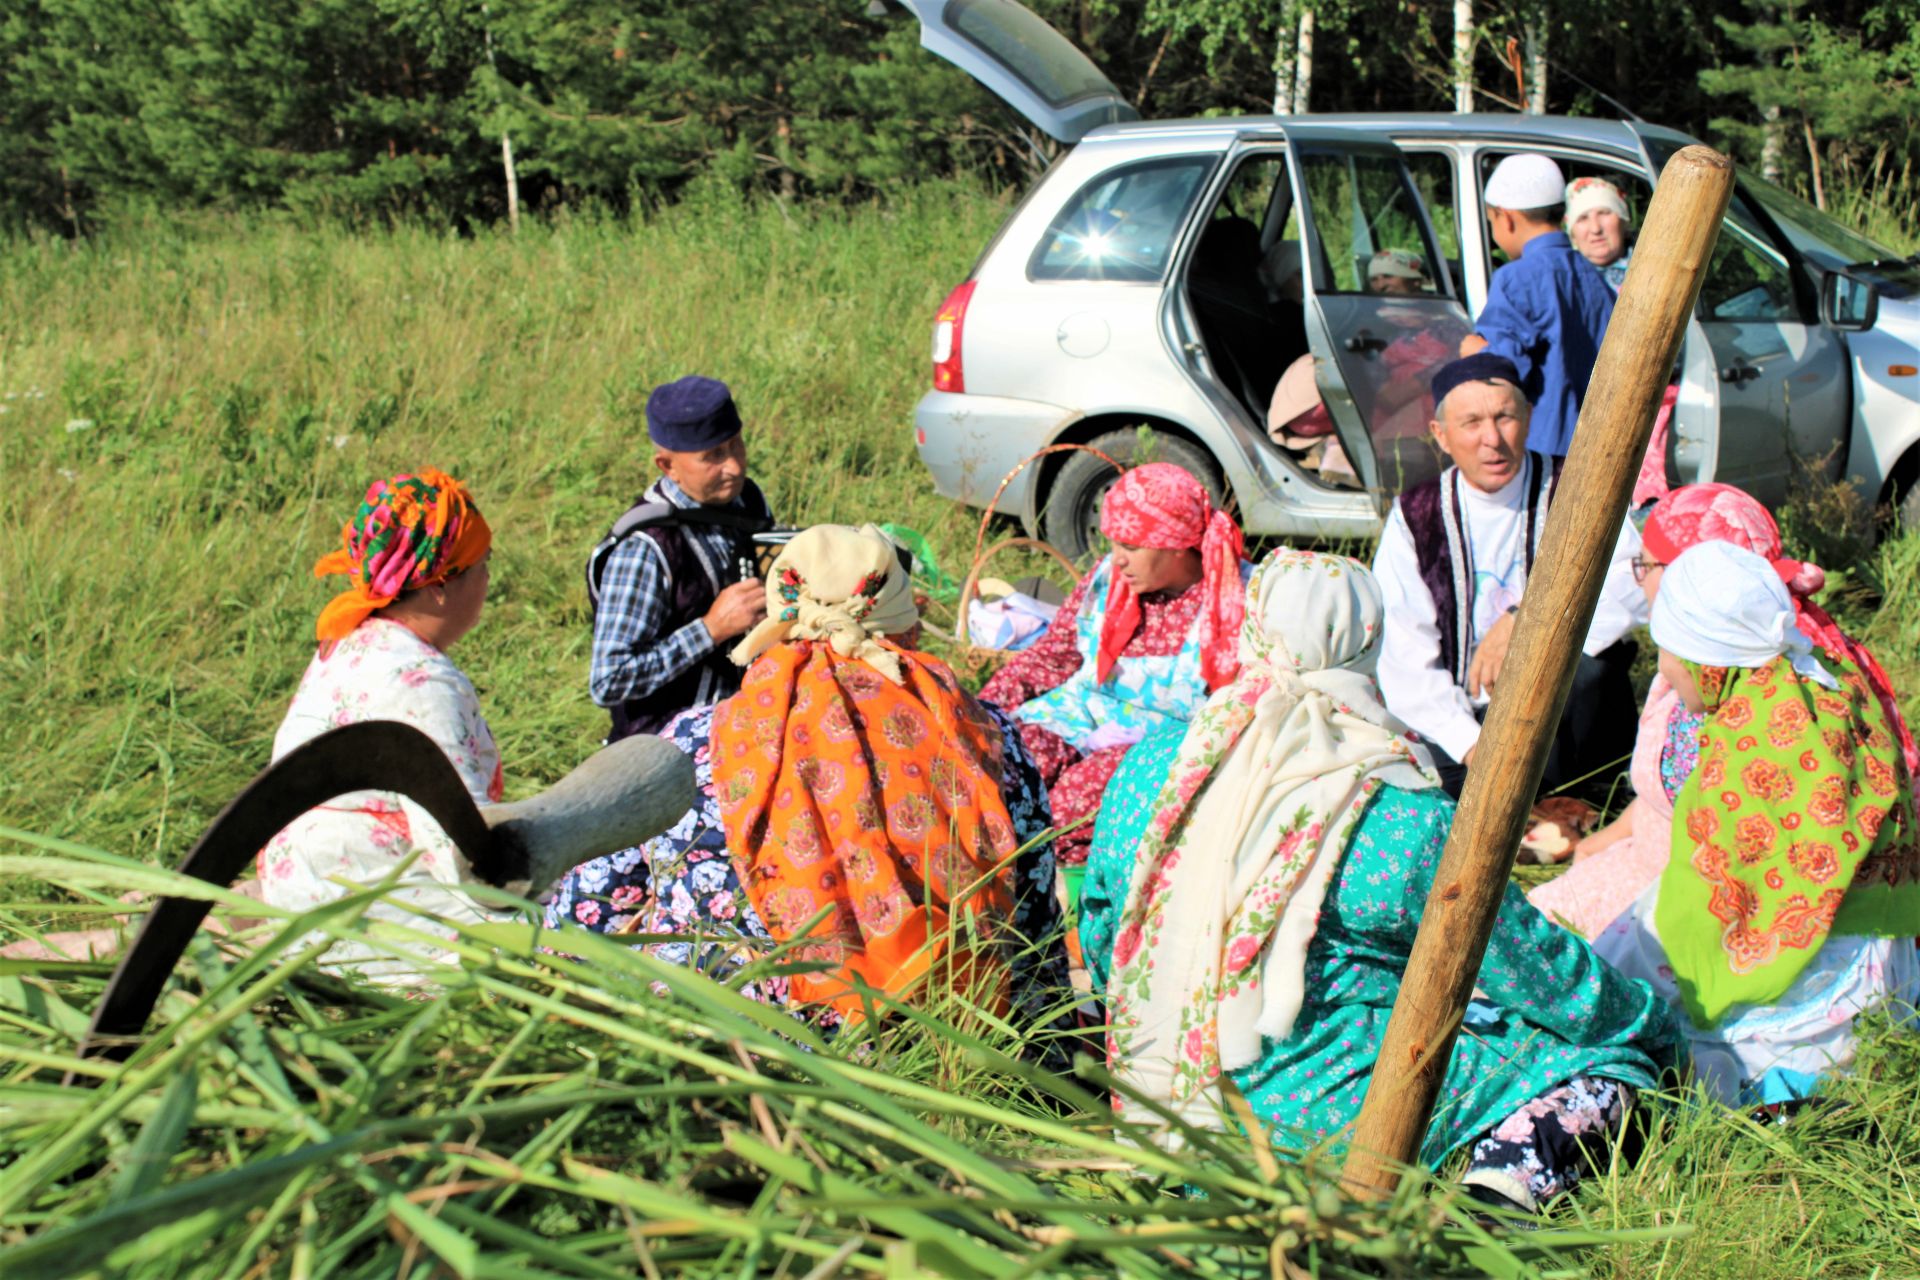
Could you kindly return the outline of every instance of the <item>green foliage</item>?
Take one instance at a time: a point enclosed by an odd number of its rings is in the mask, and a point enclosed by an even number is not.
[[[500,219],[507,205],[501,139],[512,139],[523,202],[533,210],[671,200],[702,175],[751,191],[858,198],[903,182],[977,171],[1007,183],[1027,179],[1035,155],[1030,130],[964,75],[919,49],[915,20],[895,5],[875,18],[856,0],[675,4],[660,0],[316,0],[291,6],[256,0],[15,0],[0,15],[0,221],[85,232],[139,208],[271,206],[356,220],[419,217],[434,225],[469,227]],[[1786,177],[1811,193],[1806,129],[1830,173],[1826,185],[1876,193],[1855,219],[1913,215],[1917,41],[1901,0],[1535,0],[1504,10],[1480,4],[1473,68],[1481,100],[1493,111],[1518,105],[1505,46],[1534,32],[1547,40],[1549,110],[1610,116],[1622,109],[1725,141],[1749,164],[1761,159],[1771,127]],[[1315,13],[1313,110],[1448,110],[1452,100],[1452,28],[1446,7],[1386,0],[1029,0],[1151,117],[1266,112],[1291,68],[1299,13]],[[1759,114],[1771,106],[1785,113],[1772,127]]]
[[[1737,116],[1715,116],[1712,127],[1755,161],[1772,150],[1806,184],[1811,184],[1816,163],[1826,169],[1821,187],[1837,176],[1851,185],[1878,188],[1895,178],[1911,199],[1914,162],[1920,155],[1914,128],[1920,121],[1920,31],[1913,26],[1911,6],[1898,0],[1878,0],[1862,5],[1818,5],[1799,0],[1747,0],[1744,13],[1715,18],[1736,63],[1703,69],[1698,78],[1707,93],[1737,101],[1744,110]]]

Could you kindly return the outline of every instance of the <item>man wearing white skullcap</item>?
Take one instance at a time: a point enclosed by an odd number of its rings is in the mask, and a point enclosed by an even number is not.
[[[1556,457],[1566,455],[1604,330],[1613,310],[1613,293],[1595,268],[1576,252],[1560,225],[1564,213],[1565,179],[1557,164],[1544,154],[1520,153],[1504,158],[1487,179],[1483,203],[1494,241],[1511,260],[1495,273],[1486,305],[1459,351],[1464,357],[1486,349],[1512,360],[1521,373],[1521,388],[1533,406],[1529,448]]]

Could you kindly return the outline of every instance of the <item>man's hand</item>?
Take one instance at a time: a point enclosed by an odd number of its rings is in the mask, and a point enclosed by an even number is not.
[[[757,578],[744,580],[723,590],[703,617],[703,623],[717,645],[742,635],[766,617],[764,583]]]
[[[1462,339],[1459,348],[1459,356],[1463,358],[1476,354],[1486,349],[1489,345],[1488,341],[1477,333],[1471,333]]]
[[[1467,679],[1467,690],[1470,696],[1477,697],[1484,693],[1490,696],[1504,663],[1514,629],[1516,615],[1510,612],[1502,616],[1492,626],[1471,658]]]

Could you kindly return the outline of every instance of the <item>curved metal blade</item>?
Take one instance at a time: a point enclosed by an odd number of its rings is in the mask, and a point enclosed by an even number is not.
[[[419,729],[394,721],[367,721],[335,729],[308,741],[262,771],[216,818],[179,866],[179,871],[215,885],[229,886],[276,833],[311,809],[352,791],[397,791],[421,806],[435,819],[484,880],[494,883],[526,878],[526,867],[495,866],[494,842],[468,790],[440,747]],[[169,897],[155,903],[111,976],[79,1048],[79,1055],[122,1059],[133,1049],[166,982],[211,907],[206,901]]]

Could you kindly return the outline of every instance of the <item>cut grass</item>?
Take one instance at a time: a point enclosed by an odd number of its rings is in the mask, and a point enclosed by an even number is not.
[[[121,228],[107,241],[0,245],[0,741],[0,822],[169,867],[266,756],[329,588],[307,574],[370,478],[430,461],[469,479],[498,533],[489,616],[455,656],[478,684],[517,796],[551,781],[595,746],[605,722],[585,697],[588,627],[580,569],[586,550],[647,479],[641,399],[651,384],[697,369],[732,381],[748,419],[755,471],[787,521],[893,519],[925,531],[949,571],[963,570],[977,518],[934,497],[910,444],[931,311],[993,231],[1003,208],[964,186],[932,186],[854,211],[743,203],[711,190],[649,220],[582,217],[474,239],[219,220]],[[485,961],[452,997],[422,1007],[292,971],[253,971],[247,1006],[170,996],[163,1040],[111,1096],[54,1087],[99,977],[70,973],[54,989],[0,970],[0,1227],[8,1244],[58,1229],[75,1253],[0,1251],[0,1274],[189,1274],[535,1274],[677,1273],[803,1275],[849,1246],[845,1273],[932,1266],[921,1234],[953,1223],[960,1169],[971,1169],[963,1235],[1046,1276],[1175,1265],[1132,1241],[1033,1247],[1061,1210],[1104,1231],[1183,1218],[1194,1206],[1104,1167],[1074,1103],[980,1048],[978,1030],[907,1022],[872,1063],[785,1053],[785,1041],[706,984],[668,973],[669,996],[651,997],[636,962],[597,952],[591,974],[513,955]],[[1911,1035],[1877,1037],[1866,1069],[1785,1129],[1755,1127],[1717,1108],[1669,1108],[1641,1160],[1591,1181],[1562,1220],[1632,1232],[1550,1263],[1465,1253],[1458,1223],[1411,1196],[1359,1222],[1394,1239],[1395,1263],[1306,1232],[1292,1260],[1328,1275],[1514,1266],[1610,1276],[1914,1275],[1920,1051]],[[1872,640],[1903,689],[1920,682],[1920,536],[1825,548],[1837,607]],[[1223,1242],[1187,1255],[1203,1271],[1265,1274],[1253,1237],[1317,1201],[1323,1187],[1291,1167],[1285,1201],[1219,1191]],[[113,906],[111,888],[8,876],[7,931]],[[754,1097],[822,1157],[772,1172]],[[876,1110],[872,1080],[846,1072],[881,1065],[918,1094]],[[1812,499],[1786,522],[1796,548],[1833,524]],[[1039,1155],[1053,1163],[996,1183],[987,1165]],[[736,1037],[758,1065],[729,1068]],[[1227,1165],[1260,1181],[1249,1155]]]

